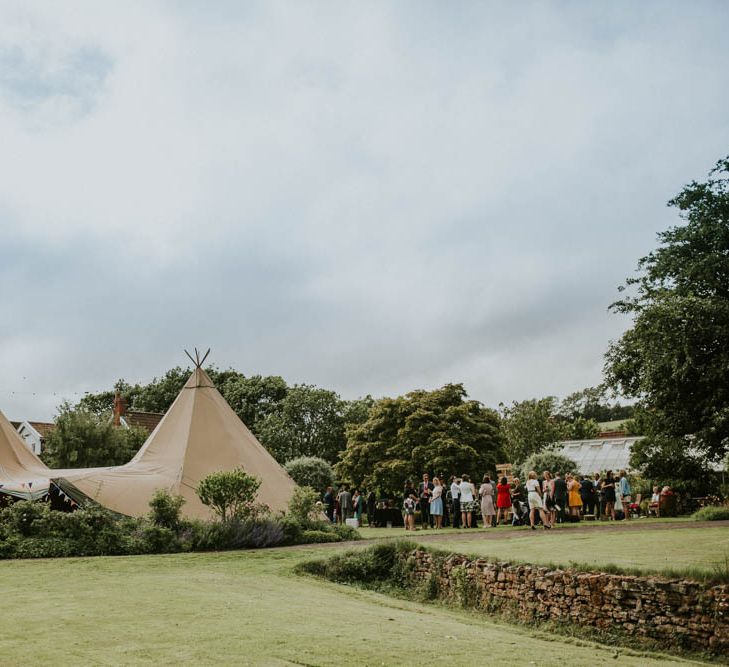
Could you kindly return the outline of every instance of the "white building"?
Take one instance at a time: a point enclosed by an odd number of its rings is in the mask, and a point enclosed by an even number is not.
[[[55,424],[51,423],[23,421],[21,422],[12,422],[12,424],[23,439],[30,450],[37,455],[40,455],[44,448],[45,440],[48,434],[55,428]]]
[[[607,470],[617,471],[630,469],[630,455],[633,444],[641,439],[641,436],[629,437],[622,436],[587,440],[563,441],[558,443],[559,452],[576,463],[579,472],[583,474],[590,474]]]

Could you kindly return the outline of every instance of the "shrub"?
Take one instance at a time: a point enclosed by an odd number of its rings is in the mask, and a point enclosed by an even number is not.
[[[154,524],[174,530],[177,530],[180,526],[180,512],[185,500],[182,496],[169,494],[166,490],[158,489],[149,503],[151,509],[150,514],[150,519]]]
[[[197,551],[222,551],[230,548],[229,545],[232,541],[233,527],[233,522],[204,522],[201,526],[200,531],[194,535],[194,540],[192,546],[192,550]]]
[[[286,544],[298,544],[302,543],[302,538],[304,529],[300,522],[290,516],[284,516],[277,520],[284,534],[283,543]]]
[[[297,567],[299,571],[318,575],[339,583],[357,583],[374,587],[384,583],[395,586],[403,586],[406,580],[405,571],[402,564],[406,559],[406,554],[415,549],[415,544],[405,541],[395,541],[381,544],[377,544],[367,548],[347,552],[328,559],[304,563]]]
[[[552,472],[560,472],[564,474],[578,472],[577,465],[570,459],[554,451],[544,451],[530,455],[524,462],[519,469],[521,479],[526,480],[528,473],[533,470],[539,475],[546,470]],[[584,471],[582,472],[589,473],[595,471]]]
[[[202,503],[210,507],[220,518],[224,522],[235,518],[240,519],[252,516],[256,512],[255,498],[261,482],[256,478],[247,474],[242,468],[229,471],[222,471],[210,474],[199,483],[196,491]]]
[[[342,524],[328,524],[331,530],[337,534],[341,541],[356,541],[362,539],[361,534],[353,527]]]
[[[321,493],[329,486],[333,485],[334,476],[331,465],[325,460],[318,457],[305,456],[289,460],[285,465],[285,469],[297,485],[310,487]]]
[[[699,510],[692,515],[692,519],[699,521],[710,521],[729,520],[729,507],[707,506]]]
[[[301,543],[321,543],[338,542],[342,540],[335,532],[322,530],[303,530],[301,537]]]
[[[139,545],[145,553],[172,553],[180,551],[182,547],[178,536],[176,532],[170,528],[155,524],[148,524],[143,527],[141,531]]]
[[[304,486],[295,489],[288,506],[287,515],[299,523],[304,527],[312,527],[310,524],[321,521],[320,513],[317,509],[318,495],[314,489]]]
[[[280,521],[268,518],[254,518],[256,519],[241,520],[235,519],[225,522],[209,522],[203,525],[192,546],[193,550],[214,550],[218,551],[247,548],[263,548],[277,546],[284,543],[286,535]]]
[[[241,523],[239,531],[235,534],[236,542],[233,548],[267,548],[277,546],[283,543],[284,539],[284,531],[280,524],[275,520],[268,518],[261,519],[257,518]]]
[[[0,512],[0,523],[5,525],[10,533],[16,533],[23,536],[28,537],[37,533],[42,532],[43,524],[47,519],[50,509],[47,504],[30,501],[18,501],[7,507]]]

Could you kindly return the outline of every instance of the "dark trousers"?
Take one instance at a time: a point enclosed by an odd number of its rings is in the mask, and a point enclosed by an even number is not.
[[[591,515],[595,513],[595,500],[590,498],[585,498],[587,499],[583,499],[583,514],[587,514]]]
[[[421,524],[424,528],[428,526],[431,520],[429,508],[429,503],[427,500],[421,499],[420,503],[421,517]]]
[[[560,497],[555,497],[555,506],[558,506],[560,508],[556,514],[558,523],[564,522],[565,512],[567,505],[567,497],[558,496]]]
[[[455,497],[452,501],[453,528],[459,528],[461,525],[461,518],[460,499]]]
[[[330,522],[334,523],[334,506],[332,505],[327,505],[326,514]]]

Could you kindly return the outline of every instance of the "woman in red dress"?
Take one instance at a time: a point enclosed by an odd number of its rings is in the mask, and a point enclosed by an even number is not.
[[[502,516],[505,522],[508,517],[508,512],[512,505],[511,500],[511,487],[506,477],[502,477],[499,484],[497,486],[497,510],[496,525],[498,526]]]

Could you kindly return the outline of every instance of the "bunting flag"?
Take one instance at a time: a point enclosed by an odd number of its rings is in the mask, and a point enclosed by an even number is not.
[[[30,482],[28,484],[29,489],[30,488],[32,488],[32,484],[34,483]]]

